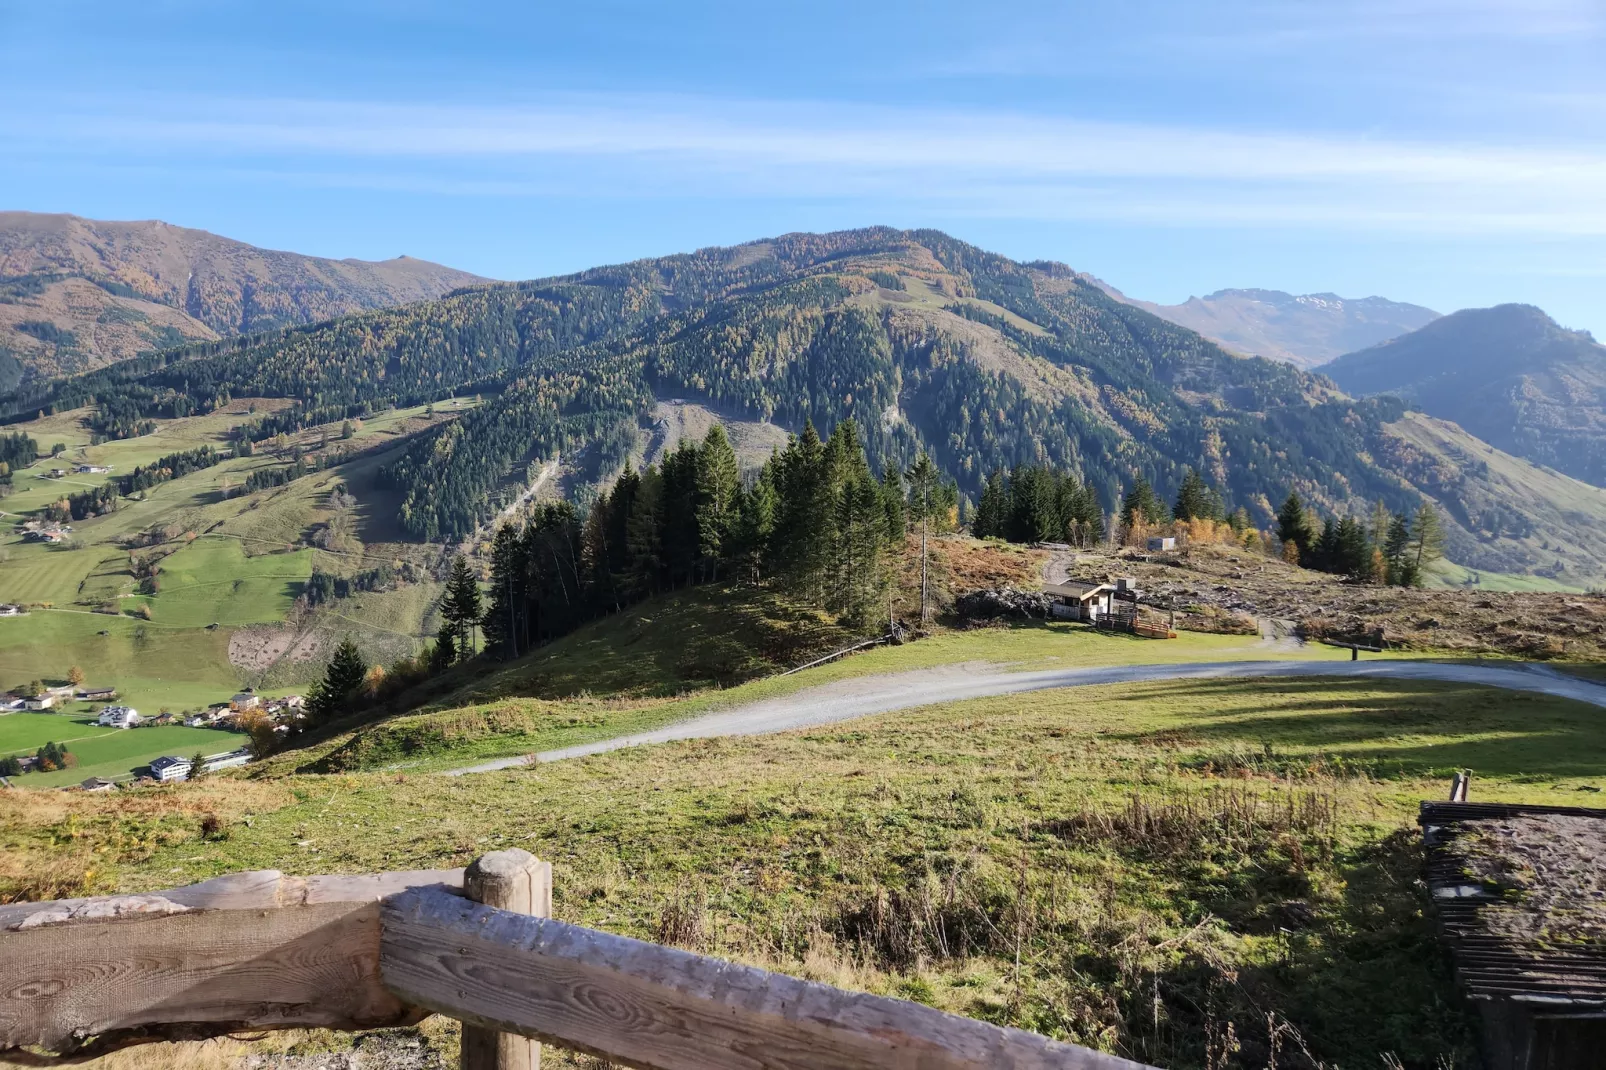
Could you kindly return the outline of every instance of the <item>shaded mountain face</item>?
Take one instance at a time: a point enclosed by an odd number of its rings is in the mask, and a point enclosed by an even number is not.
[[[1498,448],[1598,486],[1606,486],[1606,350],[1587,333],[1563,329],[1536,307],[1515,304],[1457,312],[1399,339],[1345,356],[1321,369],[1348,392],[1358,395],[1393,394],[1432,415],[1455,423]]]
[[[934,232],[874,229],[819,235],[805,234],[610,267],[559,278],[470,289],[436,301],[346,317],[332,323],[164,352],[62,382],[25,387],[0,401],[6,420],[91,405],[92,427],[102,435],[136,434],[148,419],[205,410],[230,397],[293,397],[297,404],[258,421],[256,437],[459,393],[480,393],[485,404],[413,442],[383,477],[400,496],[399,522],[415,537],[432,540],[463,535],[495,513],[497,496],[534,461],[559,456],[580,475],[570,486],[607,482],[633,454],[667,399],[704,404],[711,411],[796,431],[810,420],[823,431],[850,417],[880,465],[904,465],[926,448],[972,498],[991,470],[1043,462],[1076,471],[1110,509],[1140,475],[1171,499],[1187,466],[1195,467],[1264,525],[1290,489],[1328,510],[1364,514],[1377,499],[1400,511],[1457,494],[1480,502],[1476,514],[1451,508],[1451,552],[1461,562],[1489,571],[1600,568],[1590,554],[1606,555],[1606,524],[1567,538],[1575,556],[1562,559],[1540,546],[1541,535],[1500,510],[1506,492],[1488,483],[1489,464],[1459,428],[1435,432],[1432,449],[1411,442],[1410,419],[1397,399],[1352,400],[1322,378],[1283,363],[1231,354],[1197,334],[1120,301],[1063,264],[1019,264]],[[1584,486],[1577,513],[1606,521],[1606,494]]]
[[[1100,282],[1100,286],[1113,296],[1201,334],[1234,352],[1284,361],[1303,368],[1318,366],[1346,354],[1418,329],[1440,317],[1428,308],[1377,297],[1346,299],[1330,293],[1299,295],[1260,289],[1226,289],[1173,306],[1134,300]]]
[[[104,222],[69,216],[0,211],[0,387],[11,387],[24,377],[82,372],[153,349],[329,319],[359,311],[438,297],[454,288],[485,281],[471,274],[405,257],[383,262],[338,261],[262,249],[205,232],[158,222]]]

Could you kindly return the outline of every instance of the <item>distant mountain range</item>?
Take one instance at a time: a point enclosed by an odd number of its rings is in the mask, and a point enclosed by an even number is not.
[[[486,522],[535,461],[561,456],[576,494],[610,480],[658,421],[664,401],[696,402],[777,435],[812,422],[824,430],[851,416],[877,465],[901,466],[925,448],[973,500],[989,471],[1043,462],[1077,472],[1109,510],[1140,475],[1171,500],[1187,467],[1194,467],[1263,525],[1291,489],[1329,513],[1365,516],[1379,499],[1398,511],[1431,499],[1445,509],[1452,559],[1480,571],[1540,573],[1579,587],[1606,579],[1606,492],[1495,451],[1454,424],[1431,420],[1390,398],[1356,400],[1326,379],[1282,362],[1234,355],[1192,331],[1113,298],[1086,276],[1058,263],[1021,264],[929,230],[869,229],[828,234],[800,234],[521,283],[477,286],[440,300],[355,314],[294,334],[271,332],[225,347],[197,343],[64,380],[30,383],[0,400],[5,421],[82,407],[89,432],[111,438],[143,433],[154,419],[212,408],[225,397],[290,399],[255,425],[260,436],[472,391],[485,403],[408,443],[381,471],[403,531],[429,541],[461,537]]]
[[[1330,293],[1296,295],[1265,289],[1226,289],[1176,305],[1164,305],[1133,299],[1098,279],[1090,280],[1114,297],[1204,335],[1231,351],[1283,361],[1304,368],[1316,367],[1352,351],[1368,347],[1422,327],[1440,317],[1428,308],[1377,297],[1346,299]]]
[[[263,249],[209,233],[156,221],[104,222],[68,215],[0,211],[0,390],[29,378],[86,371],[157,348],[327,320],[354,312],[437,297],[457,287],[486,281],[472,274],[406,257],[380,262],[333,260]]]
[[[1606,486],[1606,350],[1589,333],[1562,328],[1535,306],[1511,304],[1485,309],[1462,310],[1397,339],[1342,357],[1320,369],[1351,395],[1392,394],[1433,416],[1452,421],[1498,448],[1598,486]]]

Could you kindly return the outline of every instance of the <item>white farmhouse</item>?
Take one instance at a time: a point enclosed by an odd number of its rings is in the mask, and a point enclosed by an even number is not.
[[[137,711],[131,707],[110,705],[102,708],[99,715],[97,723],[102,726],[121,728],[131,728],[136,726],[141,722],[141,718]]]

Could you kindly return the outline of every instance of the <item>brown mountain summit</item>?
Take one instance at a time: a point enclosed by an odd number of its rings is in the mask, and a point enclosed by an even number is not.
[[[260,248],[206,232],[157,221],[105,222],[61,214],[0,212],[0,388],[8,388],[22,379],[84,371],[154,349],[198,339],[212,339],[325,320],[354,312],[438,297],[453,289],[483,281],[476,275],[405,256],[386,261],[334,260]]]

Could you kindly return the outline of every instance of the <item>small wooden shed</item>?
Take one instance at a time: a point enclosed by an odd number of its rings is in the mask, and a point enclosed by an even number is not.
[[[1069,580],[1063,583],[1043,584],[1043,591],[1053,600],[1052,611],[1055,618],[1093,623],[1111,612],[1111,602],[1116,590],[1115,585],[1096,581],[1081,581]]]

